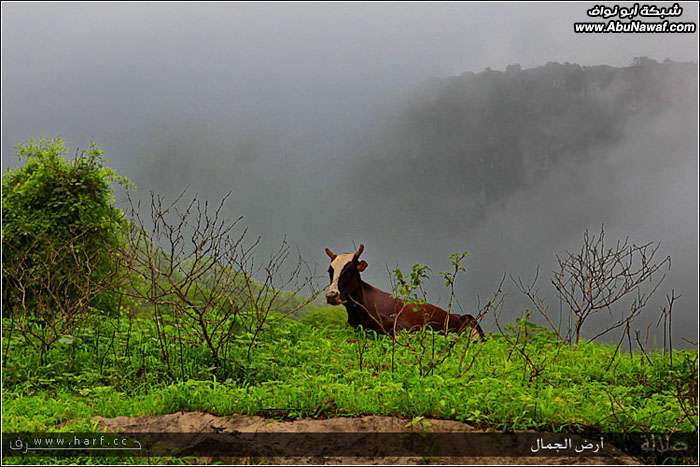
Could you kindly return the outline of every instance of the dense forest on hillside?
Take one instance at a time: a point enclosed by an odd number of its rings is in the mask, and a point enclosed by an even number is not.
[[[697,121],[698,69],[696,64],[661,62],[641,57],[628,67],[592,66],[552,62],[540,67],[524,70],[518,65],[510,65],[505,71],[485,70],[479,73],[467,72],[455,77],[428,81],[416,92],[369,144],[369,149],[353,163],[354,175],[348,178],[356,184],[358,193],[378,204],[383,215],[399,217],[414,209],[436,221],[450,212],[472,218],[483,214],[491,204],[541,180],[563,163],[581,164],[626,138],[628,126],[636,121],[649,121],[671,111],[681,121]],[[378,195],[379,191],[395,194],[390,198],[405,200],[401,205]]]

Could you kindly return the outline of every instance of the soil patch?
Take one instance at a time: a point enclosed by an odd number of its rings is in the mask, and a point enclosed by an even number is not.
[[[486,451],[474,456],[432,456],[403,442],[410,437],[420,440],[428,433],[439,441],[461,436],[463,440],[472,440],[476,443],[486,435],[477,435],[485,432],[467,424],[448,420],[424,419],[412,424],[410,419],[385,416],[340,417],[324,419],[302,419],[291,421],[282,421],[256,416],[239,415],[222,417],[200,412],[180,412],[161,416],[117,417],[113,418],[93,417],[106,432],[139,433],[188,434],[186,446],[178,445],[177,456],[195,456],[199,463],[221,462],[235,464],[445,464],[486,464],[497,465],[520,464],[599,464],[640,464],[636,459],[609,445],[605,446],[605,455],[576,455],[571,448],[566,455],[530,456],[503,456],[514,451],[493,449],[493,445],[485,446]],[[348,452],[348,443],[353,443],[352,450],[363,455],[338,456],[333,453]],[[571,434],[569,445],[583,445],[583,438]],[[247,453],[252,445],[254,454],[231,456],[232,452]],[[391,447],[387,456],[387,440],[397,440]],[[306,452],[320,454],[312,456],[302,455]],[[251,444],[264,442],[265,446]],[[445,452],[442,445],[440,452]]]

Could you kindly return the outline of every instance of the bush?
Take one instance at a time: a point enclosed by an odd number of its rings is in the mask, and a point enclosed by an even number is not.
[[[130,182],[105,165],[102,151],[93,144],[70,161],[66,158],[68,149],[60,138],[28,142],[16,145],[16,156],[26,162],[24,166],[8,170],[2,177],[3,318],[23,317],[15,327],[25,333],[30,332],[30,322],[39,327],[30,333],[46,347],[75,324],[78,316],[95,309],[107,312],[117,312],[118,302],[114,287],[118,270],[117,257],[113,254],[125,222],[121,210],[113,206],[112,181],[128,187]]]

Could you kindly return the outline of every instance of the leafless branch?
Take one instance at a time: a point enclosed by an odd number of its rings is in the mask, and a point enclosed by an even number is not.
[[[635,319],[662,282],[666,275],[655,281],[653,276],[664,267],[670,267],[671,259],[667,257],[656,263],[654,257],[661,244],[648,243],[643,245],[629,244],[628,238],[623,242],[618,241],[612,249],[605,246],[605,233],[602,226],[600,235],[591,237],[587,230],[584,234],[584,241],[580,251],[573,253],[569,252],[563,257],[557,256],[559,270],[555,272],[552,282],[563,302],[567,304],[574,317],[574,334],[575,342],[579,341],[584,323],[590,316],[603,310],[612,311],[612,306],[630,293],[637,293],[630,307],[631,312],[592,338],[594,339],[622,326],[629,327],[630,322]],[[641,288],[645,282],[651,283],[651,291],[645,291]]]
[[[260,243],[259,237],[250,243],[246,243],[247,229],[238,228],[242,218],[228,220],[223,211],[230,192],[214,207],[195,196],[185,203],[186,188],[173,202],[166,202],[158,195],[151,193],[149,222],[146,228],[140,213],[140,203],[135,203],[129,198],[131,224],[122,253],[131,277],[130,295],[149,304],[153,311],[162,354],[172,374],[175,363],[168,349],[169,340],[177,339],[182,347],[183,336],[194,336],[196,344],[206,346],[219,367],[225,367],[231,348],[231,342],[239,339],[243,330],[253,336],[247,343],[248,357],[271,312],[293,313],[313,300],[317,294],[312,283],[313,273],[300,256],[288,272],[289,246],[285,239],[264,264],[255,261],[255,252]],[[303,291],[311,294],[303,299],[298,294]],[[186,333],[179,331],[184,325]]]

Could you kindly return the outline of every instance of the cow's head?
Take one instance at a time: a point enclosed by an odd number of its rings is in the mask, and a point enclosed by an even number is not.
[[[361,285],[359,273],[365,270],[367,262],[357,260],[365,248],[362,243],[357,252],[336,255],[326,247],[326,254],[331,258],[331,264],[328,271],[330,278],[330,285],[326,295],[327,303],[333,305],[340,305],[346,303],[351,295],[358,290]]]

